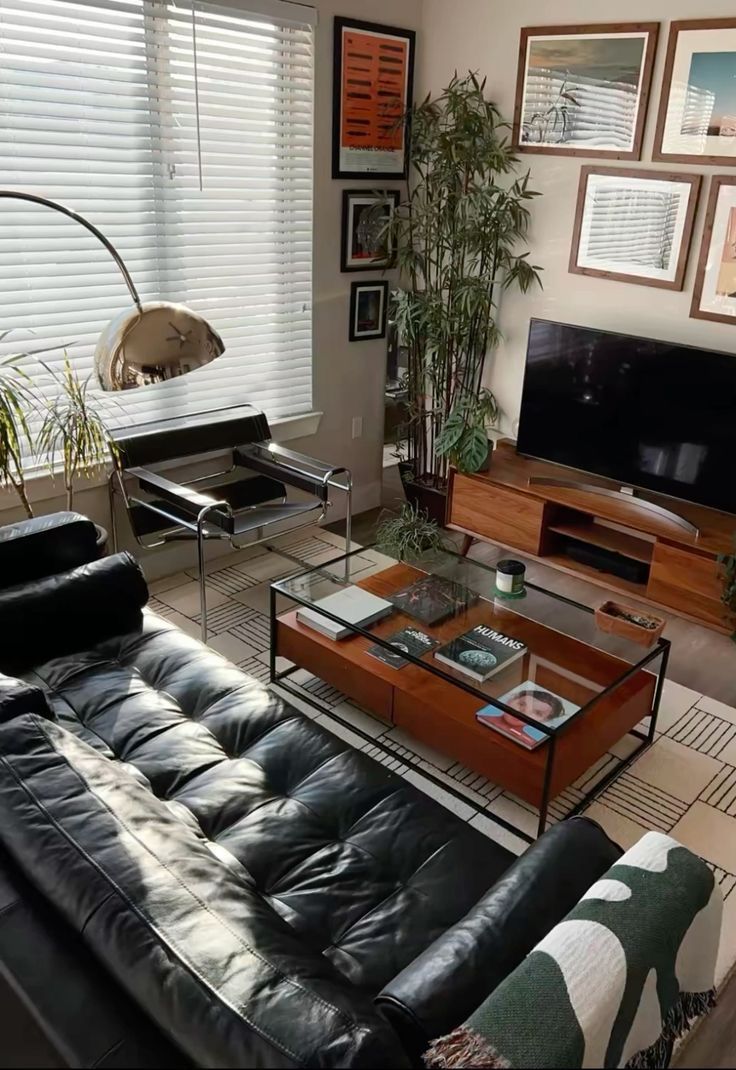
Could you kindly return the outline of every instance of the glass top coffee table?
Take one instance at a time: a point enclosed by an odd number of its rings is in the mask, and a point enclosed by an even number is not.
[[[369,574],[356,570],[351,581],[345,579],[346,566],[366,552],[364,548],[271,584],[271,680],[303,699],[287,679],[299,667],[328,682],[388,725],[397,727],[508,790],[539,810],[539,835],[546,825],[549,802],[571,786],[628,734],[635,744],[565,815],[579,812],[652,742],[671,643],[661,637],[649,648],[597,628],[594,610],[528,582],[521,599],[498,594],[495,567],[448,552],[435,552],[405,563],[385,558],[386,565]],[[276,616],[276,599],[279,594],[306,608],[353,583],[395,605],[389,617],[362,628],[333,613],[323,615],[349,629],[347,637],[336,641],[298,620],[296,608]],[[293,664],[287,670],[276,672],[277,655]],[[521,829],[514,833],[529,841]]]

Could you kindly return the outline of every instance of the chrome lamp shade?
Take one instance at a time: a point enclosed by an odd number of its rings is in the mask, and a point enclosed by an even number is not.
[[[48,207],[74,220],[94,235],[108,251],[119,268],[134,303],[133,307],[122,312],[111,321],[101,334],[95,350],[95,369],[101,388],[107,391],[119,391],[170,380],[209,363],[225,351],[222,339],[203,317],[181,304],[160,301],[143,304],[120,254],[99,229],[78,213],[59,203],[41,196],[21,191],[1,189],[0,199],[18,199]]]

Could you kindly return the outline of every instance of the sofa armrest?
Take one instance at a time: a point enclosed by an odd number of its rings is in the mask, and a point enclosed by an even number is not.
[[[27,582],[68,570],[94,560],[99,556],[96,528],[92,522],[80,514],[73,512],[59,512],[46,516],[39,517],[0,527],[0,588]]]
[[[75,652],[140,625],[142,608],[148,600],[148,589],[140,568],[130,553],[124,552],[90,562],[72,570],[0,590],[0,671],[19,676],[47,659]]]
[[[375,1000],[400,1037],[406,1049],[418,1060],[430,1041],[460,1025],[561,919],[567,915],[588,888],[619,859],[622,851],[595,822],[580,816],[554,825],[517,860],[463,919],[440,936],[428,949],[387,984]]]
[[[0,673],[0,724],[18,716],[28,713],[34,713],[51,720],[55,719],[44,692],[38,687],[12,677],[6,676]]]

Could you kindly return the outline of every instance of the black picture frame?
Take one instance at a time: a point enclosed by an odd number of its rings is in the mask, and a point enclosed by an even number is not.
[[[362,203],[362,207],[386,203],[391,205],[391,213],[395,212],[400,202],[400,191],[393,190],[345,189],[342,195],[342,212],[340,270],[344,273],[392,269],[396,263],[396,248],[393,242],[386,257],[374,257],[367,255],[360,259],[356,258],[354,251],[357,207]]]
[[[373,153],[356,149],[350,165],[344,156],[341,138],[343,111],[342,87],[343,79],[344,40],[346,32],[352,30],[372,36],[396,39],[406,42],[405,62],[399,57],[387,57],[392,65],[402,64],[404,75],[400,115],[407,114],[412,108],[416,36],[415,31],[335,15],[334,22],[333,68],[333,124],[332,179],[365,179],[397,180],[406,179],[408,172],[408,129],[405,123],[400,125],[402,141],[401,149],[383,150],[378,146]],[[372,99],[374,84],[371,77],[372,71],[366,70],[365,108],[375,110],[378,104]],[[375,88],[375,94],[390,95],[391,85],[387,84],[383,89]],[[350,147],[346,146],[345,153],[350,158]],[[385,47],[402,49],[394,44]],[[397,165],[386,166],[392,160]]]
[[[381,339],[386,337],[389,293],[389,285],[388,280],[356,281],[351,284],[350,303],[349,342]],[[361,300],[377,293],[380,294],[378,307],[371,322],[375,323],[375,327],[361,329],[359,319],[361,312]]]

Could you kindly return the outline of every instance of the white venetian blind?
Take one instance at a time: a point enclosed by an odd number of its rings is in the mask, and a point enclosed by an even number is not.
[[[311,408],[311,302],[313,45],[310,8],[283,0],[244,0],[236,6],[142,0],[0,0],[0,186],[33,192],[62,202],[88,217],[119,248],[143,300],[181,301],[206,317],[223,337],[227,351],[217,361],[180,379],[115,396],[127,420],[211,409],[246,401],[264,409],[271,419]],[[81,373],[91,373],[95,341],[107,321],[131,303],[115,263],[91,234],[48,208],[7,200],[0,202],[0,331],[13,329],[0,347],[0,355],[30,346],[64,345]],[[43,390],[52,390],[48,375],[34,365],[34,377]],[[52,365],[64,359],[60,348],[41,358]]]

